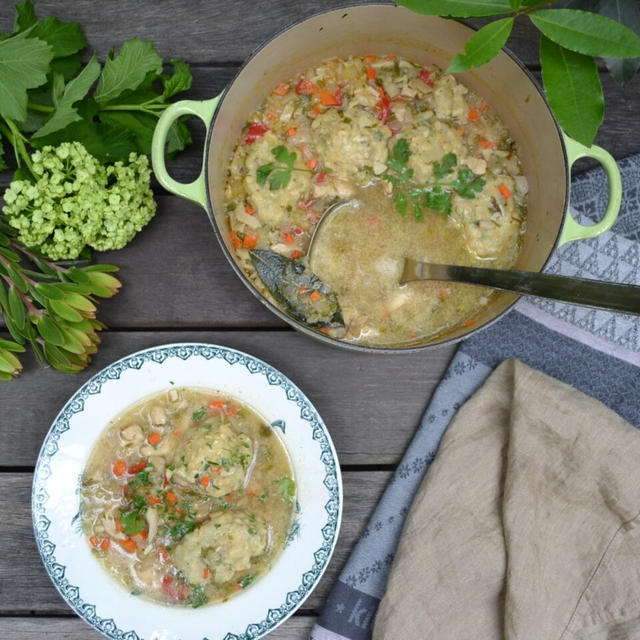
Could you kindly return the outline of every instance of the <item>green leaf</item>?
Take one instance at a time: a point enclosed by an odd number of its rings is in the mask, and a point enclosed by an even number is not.
[[[281,497],[285,501],[290,503],[293,502],[295,495],[295,482],[290,477],[284,477],[277,481],[277,492]]]
[[[566,49],[586,55],[607,57],[628,58],[640,56],[640,38],[630,29],[606,17],[589,12],[567,9],[548,9],[534,12],[530,14],[531,20],[546,37]]]
[[[522,4],[522,0],[509,0],[509,3],[510,7],[513,11],[517,11],[521,6]]]
[[[407,205],[408,207],[407,200],[405,194],[399,191],[394,194],[393,199],[395,206],[397,211],[403,215],[406,215],[407,211]]]
[[[14,25],[14,32],[17,33],[25,30],[38,22],[38,21],[34,6],[30,0],[25,0],[25,2],[15,4],[16,14]]]
[[[269,189],[273,191],[276,190],[286,188],[290,182],[291,178],[291,171],[286,169],[284,170],[277,170],[271,173],[269,177]]]
[[[542,67],[542,78],[547,99],[552,110],[560,125],[566,133],[586,146],[591,146],[604,116],[604,98],[597,67],[593,59],[561,47],[547,38],[542,37],[540,45],[540,56]]]
[[[56,58],[52,60],[50,67],[52,73],[61,74],[66,82],[75,77],[82,67],[82,62],[79,54],[74,54],[66,57]]]
[[[38,23],[33,30],[29,33],[29,37],[35,37],[45,41],[52,47],[53,53],[55,58],[63,58],[79,52],[87,46],[87,42],[78,23],[65,23],[61,22],[56,18],[51,16]]]
[[[436,186],[430,191],[425,194],[425,203],[427,207],[440,212],[446,215],[450,215],[452,209],[451,194],[440,186]]]
[[[466,199],[473,199],[477,193],[483,189],[486,183],[484,179],[475,175],[470,169],[465,167],[465,168],[459,170],[456,180],[449,185],[457,194]]]
[[[15,342],[3,339],[0,338],[0,349],[3,349],[7,351],[16,352],[25,352],[25,347]]]
[[[39,334],[45,341],[57,346],[63,346],[65,342],[64,334],[58,324],[47,315],[43,314],[38,320],[36,324]]]
[[[59,300],[49,300],[47,305],[50,310],[61,318],[70,322],[77,322],[82,320],[83,316],[75,309],[64,302]]]
[[[191,134],[188,128],[182,120],[178,119],[173,122],[173,123],[168,132],[167,137],[166,155],[169,157],[173,157],[177,152],[183,150],[192,143],[192,139]]]
[[[54,101],[56,108],[52,115],[38,131],[33,136],[33,138],[42,137],[64,128],[73,122],[78,121],[82,119],[78,112],[73,106],[74,103],[84,98],[93,84],[100,74],[100,64],[94,56],[76,78],[70,81],[64,88],[62,95]],[[62,79],[62,75],[56,75],[53,77]]]
[[[258,167],[257,169],[256,182],[261,185],[265,184],[268,177],[275,167],[275,163],[268,163]]]
[[[295,152],[289,152],[286,146],[280,145],[272,149],[272,153],[278,162],[285,164],[289,169],[293,168],[297,155]]]
[[[26,308],[22,299],[16,287],[12,285],[9,287],[8,296],[8,306],[11,317],[19,331],[23,331],[26,324]]]
[[[3,171],[9,168],[5,160],[4,155],[4,143],[3,138],[0,134],[0,171]]]
[[[404,138],[400,138],[394,145],[392,151],[392,158],[403,166],[408,162],[411,153],[408,141]]]
[[[126,91],[135,89],[141,85],[150,71],[160,75],[162,71],[162,59],[158,54],[152,42],[134,38],[124,42],[115,58],[109,57],[106,62],[94,98],[102,105],[109,103]]]
[[[441,162],[435,161],[433,169],[434,176],[438,181],[453,171],[457,163],[457,156],[453,153],[447,153],[442,157]]]
[[[411,10],[421,14],[461,18],[491,16],[509,13],[511,9],[510,4],[507,0],[503,1],[497,0],[398,0],[398,4],[406,7]]]
[[[600,14],[617,21],[632,29],[638,35],[640,35],[640,5],[636,2],[625,0],[601,0],[599,11]],[[611,58],[607,57],[604,60],[607,67],[612,76],[620,83],[624,85],[629,82],[633,78],[640,67],[640,57],[627,59]]]
[[[0,116],[19,122],[25,121],[27,113],[27,90],[44,84],[47,80],[46,76],[53,54],[50,46],[45,42],[36,38],[27,38],[22,33],[0,42]]]
[[[505,44],[513,28],[514,18],[508,17],[490,23],[478,30],[464,46],[465,53],[457,55],[446,69],[446,73],[460,73],[485,64],[497,55]]]
[[[162,96],[165,101],[178,93],[188,90],[191,87],[193,78],[188,64],[179,60],[171,59],[170,61],[173,67],[173,71],[172,75],[163,75],[163,92]]]
[[[151,149],[151,144],[157,120],[154,116],[140,112],[128,111],[114,111],[100,113],[100,121],[111,126],[116,130],[125,130],[131,132],[135,139],[137,151],[144,154],[149,154]]]

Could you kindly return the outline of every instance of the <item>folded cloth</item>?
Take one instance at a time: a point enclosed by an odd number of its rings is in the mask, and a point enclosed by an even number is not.
[[[454,414],[483,383],[494,369],[506,359],[517,358],[528,365],[572,386],[603,403],[636,427],[640,427],[640,318],[525,297],[501,320],[462,343],[434,394],[414,437],[330,594],[311,634],[311,640],[370,640],[377,607],[384,593],[389,572],[405,518],[426,470],[434,457],[440,440]],[[640,154],[618,162],[623,182],[623,202],[620,216],[612,230],[594,239],[570,243],[555,252],[546,270],[550,272],[640,285]],[[575,217],[582,223],[593,223],[604,209],[607,197],[606,178],[602,170],[596,169],[573,180],[571,198]]]
[[[640,637],[639,595],[640,561],[640,432],[601,403],[517,361],[511,359],[500,365],[473,397],[457,413],[442,440],[437,455],[413,501],[375,623],[373,640],[396,640],[400,638],[447,638],[462,640],[602,639]]]

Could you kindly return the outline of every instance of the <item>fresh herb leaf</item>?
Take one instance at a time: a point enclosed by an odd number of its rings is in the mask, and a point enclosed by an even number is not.
[[[185,520],[179,520],[174,526],[170,528],[169,533],[173,539],[178,540],[185,536],[187,534],[193,531],[198,527],[198,523],[193,521]]]
[[[564,48],[584,55],[593,56],[624,58],[631,58],[640,56],[640,38],[629,28],[607,17],[590,12],[568,9],[541,9],[530,14],[530,19],[545,37]]]
[[[289,169],[293,168],[297,155],[295,152],[289,152],[284,145],[280,145],[272,149],[272,153],[278,162],[285,164]]]
[[[208,603],[209,601],[208,597],[207,597],[203,586],[195,586],[186,601],[194,608],[197,608],[204,605]]]
[[[272,172],[269,177],[269,187],[272,191],[285,188],[287,187],[291,179],[291,170],[285,169]]]
[[[146,527],[146,522],[137,511],[130,511],[121,515],[121,521],[124,533],[128,535],[134,535],[142,532]]]
[[[203,407],[197,411],[192,413],[192,420],[197,421],[202,420],[207,414],[207,408]]]
[[[440,212],[447,216],[451,214],[452,208],[451,194],[440,186],[436,186],[425,194],[425,203],[427,207]]]
[[[165,101],[179,93],[185,91],[191,88],[193,78],[191,73],[189,64],[180,60],[170,59],[174,72],[170,75],[162,75],[163,85],[163,91],[162,96]]]
[[[82,50],[87,46],[87,42],[78,23],[74,22],[67,23],[63,22],[52,16],[49,16],[37,24],[29,34],[29,37],[35,37],[45,41],[51,46],[55,58],[64,58],[74,54]]]
[[[38,22],[38,21],[34,6],[31,0],[25,0],[24,2],[15,4],[16,14],[14,25],[14,34],[25,30]]]
[[[271,162],[258,167],[257,172],[256,180],[259,185],[264,185],[267,179],[275,167],[275,163]]]
[[[239,580],[237,584],[244,589],[245,589],[251,584],[254,582],[256,577],[255,574],[249,573],[244,576]]]
[[[598,129],[604,117],[604,97],[596,63],[592,58],[568,50],[542,36],[540,46],[540,55],[542,66],[542,76],[546,96],[561,127],[572,137],[587,147],[592,144]]]
[[[294,499],[295,495],[295,483],[290,477],[284,477],[277,481],[277,492],[281,497],[281,498],[287,502],[292,503]]]
[[[494,21],[484,26],[476,32],[464,46],[465,53],[457,55],[446,69],[446,73],[460,73],[485,64],[497,55],[505,44],[512,30],[514,23],[514,18],[510,17]]]
[[[481,17],[490,16],[508,13],[511,8],[508,0],[398,0],[398,4],[402,5],[420,14],[433,15],[460,18]]]
[[[403,215],[407,214],[407,199],[404,193],[399,191],[394,194],[393,198],[397,211]]]
[[[411,153],[408,141],[404,138],[400,138],[395,144],[392,149],[392,158],[402,165],[407,163],[411,154]]]
[[[465,167],[459,170],[457,178],[454,182],[450,183],[451,188],[460,196],[467,199],[473,199],[477,193],[483,189],[486,183],[484,179],[475,175],[470,169]]]
[[[434,162],[433,171],[434,176],[436,180],[440,180],[445,177],[452,172],[455,167],[457,163],[457,156],[453,153],[447,153],[442,157],[441,161]]]

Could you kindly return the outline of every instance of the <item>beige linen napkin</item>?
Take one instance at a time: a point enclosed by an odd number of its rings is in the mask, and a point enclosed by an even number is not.
[[[513,359],[502,364],[453,419],[411,508],[375,624],[373,640],[619,640],[640,639],[640,433],[603,404]]]

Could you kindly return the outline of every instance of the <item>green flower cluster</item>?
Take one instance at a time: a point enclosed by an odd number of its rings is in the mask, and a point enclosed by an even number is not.
[[[78,142],[64,142],[56,147],[47,146],[31,155],[31,168],[35,181],[15,179],[3,195],[6,203],[3,209],[7,222],[18,231],[18,240],[25,246],[35,248],[52,260],[75,260],[86,246],[101,251],[123,248],[154,216],[157,207],[150,186],[151,170],[146,156],[131,152],[127,164],[119,161],[107,166],[103,165]]]

